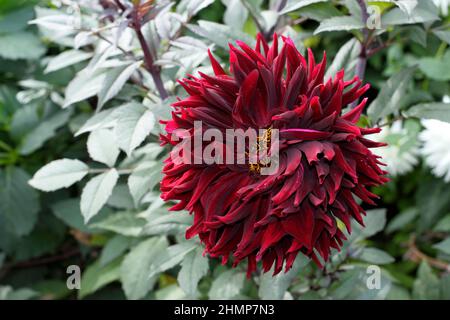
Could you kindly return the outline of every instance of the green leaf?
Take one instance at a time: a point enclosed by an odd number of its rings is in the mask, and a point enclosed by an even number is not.
[[[128,299],[138,299],[143,298],[154,285],[157,279],[156,274],[149,276],[152,265],[157,258],[166,251],[168,243],[164,237],[155,237],[144,241],[131,250],[124,260],[121,267],[121,276],[122,286]]]
[[[90,226],[85,224],[81,212],[80,208],[79,199],[71,198],[69,199],[61,200],[51,205],[52,211],[56,217],[62,221],[68,226],[70,227],[88,234],[101,232],[103,230],[96,229]],[[91,224],[102,220],[108,215],[109,211],[103,209],[91,220]]]
[[[379,264],[379,265],[392,263],[396,260],[395,259],[387,253],[383,251],[376,248],[364,248],[358,258],[368,263]]]
[[[116,235],[110,239],[103,248],[101,253],[99,262],[101,266],[104,266],[123,254],[129,247],[131,243],[131,239],[127,237],[120,235]]]
[[[32,285],[32,289],[38,293],[38,295],[42,297],[42,299],[55,300],[60,300],[65,298],[71,294],[71,291],[67,287],[66,281],[60,280],[44,280]]]
[[[27,288],[23,288],[14,290],[12,287],[8,286],[0,286],[0,301],[3,300],[28,300],[36,297],[37,293],[36,292],[32,290]]]
[[[421,58],[419,61],[419,68],[425,75],[431,79],[439,81],[446,81],[450,80],[450,50],[447,50],[445,54],[442,58],[430,57]]]
[[[0,171],[0,224],[4,224],[5,228],[12,233],[18,236],[22,236],[30,233],[34,226],[37,220],[37,215],[39,210],[38,193],[27,184],[30,177],[23,169],[15,167],[8,167]]]
[[[433,247],[438,250],[446,254],[450,255],[450,238],[448,238],[434,245]]]
[[[73,65],[86,60],[92,57],[93,53],[77,50],[67,50],[56,56],[51,59],[48,64],[44,72],[44,73],[48,73],[56,71]]]
[[[110,231],[126,236],[130,236],[135,237],[140,235],[145,224],[145,219],[139,218],[135,214],[128,212],[120,212],[107,217],[107,218],[97,223],[94,223],[90,226]]]
[[[0,254],[0,269],[2,268],[5,260],[6,255],[2,252]]]
[[[187,25],[188,29],[197,34],[211,41],[226,50],[230,50],[228,44],[236,40],[241,40],[247,43],[248,45],[253,46],[255,42],[254,38],[243,32],[235,28],[217,23],[203,20],[199,20],[197,25],[189,24]]]
[[[319,27],[315,30],[314,34],[318,34],[323,32],[338,31],[347,31],[364,28],[364,25],[361,20],[353,16],[338,16],[340,17],[335,17],[324,20],[320,23]]]
[[[423,260],[418,270],[418,276],[414,283],[413,290],[413,298],[420,300],[428,300],[439,299],[440,290],[439,285],[439,280],[437,276],[433,272],[430,266]]]
[[[354,66],[356,62],[361,50],[361,46],[359,42],[355,39],[350,39],[340,48],[327,71],[325,77],[327,79],[335,76],[337,72],[343,69],[348,72],[350,71],[352,65]]]
[[[114,188],[111,196],[108,200],[106,205],[119,209],[127,210],[134,209],[135,207],[132,196],[131,195],[129,191],[129,189],[127,185],[123,183],[118,183]]]
[[[450,215],[447,215],[439,221],[436,225],[433,230],[435,231],[442,232],[450,232]]]
[[[111,283],[120,279],[120,266],[122,262],[122,259],[117,259],[105,266],[101,266],[98,260],[89,266],[83,273],[81,281],[81,288],[78,294],[79,298],[81,299],[95,292],[101,288]]]
[[[109,166],[109,167],[113,167],[115,163],[120,152],[115,141],[115,137],[114,133],[110,130],[106,129],[100,129],[92,132],[89,136],[87,143],[87,147],[90,157],[94,160],[105,164]]]
[[[448,44],[450,44],[450,30],[433,30],[433,33],[441,40],[447,43]]]
[[[310,261],[303,256],[299,255],[293,265],[291,269],[286,273],[282,272],[274,276],[273,273],[273,266],[271,271],[265,273],[260,276],[260,280],[259,289],[258,293],[260,298],[264,300],[279,300],[283,299],[287,290],[294,280],[299,274],[300,270],[308,264]]]
[[[21,155],[28,155],[32,153],[44,145],[45,142],[51,138],[53,138],[57,129],[61,127],[67,123],[72,113],[72,110],[62,110],[57,112],[48,118],[40,121],[38,126],[29,132],[24,138],[21,145],[20,150]]]
[[[161,272],[163,272],[177,265],[184,259],[185,255],[194,250],[197,246],[196,242],[191,241],[187,241],[169,247],[168,249],[161,253],[153,260],[150,268],[148,277],[150,278]]]
[[[240,293],[242,289],[244,284],[245,274],[236,270],[237,269],[232,269],[224,272],[219,275],[213,282],[209,292],[209,298],[215,300],[223,300],[230,299],[236,296]]]
[[[182,233],[186,230],[188,226],[192,224],[192,216],[185,212],[168,212],[165,208],[161,210],[157,210],[151,209],[149,215],[140,215],[148,221],[143,230],[143,234],[148,235],[160,235],[158,234],[176,235]]]
[[[321,2],[325,2],[327,0],[288,0],[286,4],[282,10],[281,9],[280,14],[285,14],[299,9],[312,4]]]
[[[23,30],[28,27],[28,21],[32,19],[34,14],[32,7],[26,7],[26,8],[15,10],[5,15],[0,12],[0,27],[1,33],[11,33]]]
[[[394,8],[382,16],[382,26],[398,25],[413,24],[419,23],[428,22],[439,20],[438,11],[437,9],[431,1],[423,1],[419,0],[417,4],[413,9],[412,5],[412,1],[408,0],[400,0],[400,2],[396,1],[397,4],[402,6],[402,8]]]
[[[397,215],[391,220],[386,229],[386,233],[391,233],[395,231],[399,230],[403,228],[408,224],[412,222],[419,214],[419,212],[416,207],[412,207],[412,208],[407,209]]]
[[[374,235],[383,230],[386,223],[386,209],[374,209],[366,211],[366,215],[363,219],[365,226],[366,227],[362,227],[355,222],[353,223],[352,232],[350,239],[351,242],[369,238]]]
[[[139,204],[139,203],[142,198],[148,191],[152,189],[161,181],[162,173],[161,174],[162,168],[160,161],[151,161],[149,162],[143,162],[138,165],[133,171],[128,180],[128,184],[130,192],[134,200],[135,204]]]
[[[66,88],[65,93],[65,99],[63,109],[73,104],[87,99],[98,94],[102,88],[104,82],[107,76],[104,69],[99,69],[92,73],[88,70],[84,70],[80,71],[74,79],[70,82]]]
[[[208,273],[209,267],[208,258],[203,256],[203,248],[198,248],[193,251],[187,254],[181,264],[181,268],[178,274],[178,282],[180,286],[187,295],[187,296],[192,298],[196,298],[198,294],[197,287],[199,281],[203,277]]]
[[[87,165],[80,161],[75,159],[59,159],[51,162],[38,170],[29,182],[30,185],[37,189],[44,191],[52,191],[63,188],[66,188],[79,181],[88,174],[89,168]]]
[[[248,16],[248,10],[243,4],[241,0],[221,0],[226,5],[226,9],[224,13],[223,20],[225,24],[231,26],[229,27],[234,27],[241,30],[243,27]]]
[[[112,191],[118,180],[119,176],[117,170],[113,169],[109,169],[108,171],[93,178],[87,183],[82,192],[81,197],[81,201],[80,205],[82,214],[86,223],[96,215],[107,201],[111,195]]]
[[[142,61],[138,61],[129,65],[120,66],[108,71],[106,76],[103,81],[100,92],[98,94],[98,100],[97,109],[100,110],[104,104],[116,96],[120,91],[128,80],[137,69],[142,65]]]
[[[115,123],[116,123],[117,117],[116,109],[107,109],[109,110],[104,110],[96,113],[90,118],[86,122],[74,135],[77,136],[87,132],[89,132],[101,129],[110,128],[114,127]]]
[[[450,199],[447,195],[447,184],[442,179],[432,178],[427,179],[422,179],[415,196],[415,200],[417,204],[420,215],[419,221],[416,225],[419,231],[424,231],[433,226],[443,214],[447,213],[447,210]]]
[[[421,119],[421,118],[428,119],[435,119],[443,121],[450,122],[450,104],[444,103],[434,102],[436,103],[424,103],[413,106],[403,113],[406,117],[415,117]]]
[[[20,104],[16,108],[17,112],[14,112],[11,124],[10,133],[12,137],[15,141],[20,142],[23,137],[28,133],[39,125],[39,118],[37,113],[36,106],[32,104],[21,107]]]
[[[415,70],[415,66],[410,68],[407,68],[394,75],[389,79],[386,82],[382,88],[378,96],[371,104],[368,109],[368,113],[369,117],[374,124],[379,120],[398,111],[402,106],[400,103],[401,100],[404,96],[407,88],[409,84]]]
[[[446,275],[445,275],[440,279],[441,289],[441,296],[440,298],[444,300],[450,300],[450,275],[448,274]]]
[[[348,300],[380,300],[385,299],[389,292],[392,285],[392,282],[388,273],[382,269],[380,269],[380,288],[368,288],[369,277],[376,275],[364,265],[349,265],[347,270],[344,269],[340,275],[338,281],[334,281],[330,290],[329,289],[329,294],[332,299],[341,300],[345,299]]]
[[[140,104],[135,102],[131,102],[121,107],[117,110],[117,124],[115,128],[116,138],[121,149],[125,151],[129,156],[133,150],[141,144],[153,128],[155,123],[155,118],[152,112]]]
[[[32,33],[28,32],[15,32],[17,33],[0,34],[0,57],[7,59],[13,60],[24,59],[31,60],[40,58],[44,54],[46,50],[44,46],[41,43],[38,37]]]

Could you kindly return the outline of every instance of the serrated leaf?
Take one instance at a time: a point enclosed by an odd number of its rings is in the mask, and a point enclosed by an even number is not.
[[[432,1],[417,1],[417,5],[413,6],[415,0],[398,0],[394,2],[401,8],[394,8],[390,10],[382,16],[382,26],[398,25],[413,24],[419,23],[428,22],[439,20],[438,11],[434,5]]]
[[[145,224],[145,219],[139,217],[132,213],[128,212],[120,212],[112,215],[101,221],[92,224],[91,226],[97,228],[114,232],[122,235],[127,236],[135,237],[140,235]]]
[[[418,275],[414,283],[413,290],[413,299],[426,300],[439,299],[440,290],[439,285],[439,280],[432,270],[430,266],[423,260],[418,270]]]
[[[167,212],[166,209],[159,210],[149,209],[150,213],[144,217],[148,221],[143,230],[143,234],[148,235],[157,235],[161,234],[174,235],[179,234],[185,231],[188,226],[192,224],[192,218],[189,214],[181,212]]]
[[[79,230],[84,233],[91,234],[102,232],[103,230],[97,229],[85,224],[81,213],[79,199],[73,198],[63,200],[59,201],[51,205],[51,209],[55,216],[63,222],[69,227],[74,229]],[[99,214],[94,217],[91,221],[92,224],[103,219],[109,214],[109,210],[101,210]]]
[[[408,117],[412,117],[428,119],[435,119],[443,121],[450,122],[450,104],[446,103],[441,103],[438,102],[434,103],[425,103],[416,105],[410,108],[403,114]]]
[[[326,2],[326,0],[288,0],[286,4],[282,10],[281,9],[280,14],[285,14],[299,9],[312,4],[322,2]]]
[[[187,241],[169,247],[169,248],[157,256],[152,263],[149,272],[148,277],[150,278],[154,276],[158,273],[163,272],[179,264],[183,260],[184,256],[196,248],[196,243],[192,241]]]
[[[144,297],[153,286],[157,279],[156,274],[152,276],[149,276],[149,271],[152,265],[159,255],[160,256],[167,248],[168,244],[166,238],[162,237],[151,238],[142,242],[130,251],[130,252],[125,258],[121,267],[121,276],[122,286],[128,299],[139,299]]]
[[[86,122],[74,135],[77,136],[87,132],[95,131],[95,130],[114,127],[117,119],[116,109],[107,109],[109,110],[104,110],[96,113],[90,118]]]
[[[7,168],[0,170],[0,224],[3,224],[6,229],[13,234],[19,236],[23,236],[31,232],[37,220],[37,214],[39,210],[39,205],[37,192],[28,185],[29,175],[23,169],[15,167],[7,167]]]
[[[27,300],[33,298],[37,296],[37,292],[31,289],[27,288],[20,288],[15,290],[10,286],[0,286],[0,301],[3,300]]]
[[[434,245],[433,247],[438,250],[446,254],[450,255],[450,238],[448,238]]]
[[[400,102],[404,95],[416,68],[414,67],[404,69],[397,73],[387,80],[377,97],[371,104],[368,109],[368,115],[372,122],[375,123],[385,117],[398,111],[402,106]]]
[[[109,167],[113,167],[115,163],[120,152],[115,141],[115,137],[114,133],[110,130],[106,129],[101,129],[92,132],[89,136],[87,143],[87,147],[90,157],[94,160],[105,164],[109,166]]]
[[[318,34],[322,32],[339,31],[347,31],[364,28],[364,24],[360,20],[355,17],[351,16],[340,16],[324,20],[320,23],[319,27],[315,30],[314,34]]]
[[[226,50],[230,50],[228,44],[236,40],[242,40],[252,47],[255,43],[255,39],[250,36],[246,33],[239,30],[235,28],[217,23],[203,20],[199,20],[197,25],[190,24],[186,26],[193,32],[201,36],[206,38]]]
[[[226,9],[223,18],[225,24],[238,29],[242,29],[248,16],[248,10],[244,5],[241,0],[221,0],[226,5]]]
[[[391,233],[400,229],[403,228],[410,223],[419,215],[419,211],[416,207],[412,207],[412,208],[407,209],[397,215],[391,220],[386,228],[386,233]]]
[[[53,72],[73,65],[86,60],[92,57],[92,53],[78,50],[67,50],[56,56],[51,59],[50,60],[44,72],[47,73]]]
[[[447,43],[448,44],[450,44],[450,30],[434,30],[433,33],[441,40]]]
[[[66,88],[65,93],[65,99],[64,103],[63,108],[67,108],[69,106],[73,104],[87,99],[98,94],[102,88],[104,82],[107,74],[104,69],[100,69],[92,73],[87,70],[80,71],[74,79],[70,82]]]
[[[376,248],[364,248],[358,258],[368,263],[379,264],[379,265],[392,263],[396,260],[395,259],[387,253],[383,251]]]
[[[142,63],[143,62],[139,61],[129,65],[121,66],[111,70],[109,70],[101,85],[101,89],[98,95],[98,101],[97,108],[98,110],[102,108],[104,104],[113,98],[118,94],[125,84],[135,71],[139,68]]]
[[[365,227],[360,226],[359,224],[354,221],[352,224],[352,232],[348,241],[352,242],[359,241],[364,239],[369,238],[374,235],[383,230],[386,224],[386,209],[374,209],[366,211],[366,215],[363,220]]]
[[[117,259],[105,266],[101,266],[98,260],[92,264],[83,272],[81,282],[81,288],[78,294],[79,298],[81,299],[95,292],[101,288],[112,282],[119,280],[120,276],[120,266],[122,261],[121,259]]]
[[[419,59],[419,68],[425,75],[431,79],[439,81],[446,81],[450,80],[450,50],[447,50],[444,56],[439,58],[435,57],[426,57]]]
[[[203,256],[203,251],[201,248],[197,248],[197,249],[187,254],[181,264],[181,269],[178,275],[178,282],[180,286],[183,290],[189,297],[196,298],[198,294],[197,291],[197,287],[198,283],[202,277],[206,275],[209,269],[208,258]]]
[[[23,139],[22,143],[20,147],[20,154],[24,155],[28,155],[32,153],[44,145],[45,142],[55,136],[55,131],[67,123],[72,113],[72,110],[60,110],[48,118],[40,121],[38,126],[36,127],[28,133],[26,135]]]
[[[101,266],[104,266],[123,254],[129,247],[131,243],[131,238],[126,237],[121,235],[116,235],[110,239],[103,248],[100,257],[99,262]]]
[[[11,60],[26,59],[32,60],[33,59],[37,59],[45,53],[46,49],[41,43],[37,36],[30,32],[17,32],[15,33],[0,34],[0,57]]]
[[[309,260],[304,257],[299,255],[293,265],[291,269],[286,273],[282,271],[282,272],[274,276],[273,273],[273,266],[271,271],[265,273],[260,276],[260,281],[258,294],[261,299],[266,300],[278,300],[283,299],[288,288],[292,283],[294,279],[298,276],[300,270],[308,264]]]
[[[135,102],[131,102],[121,107],[116,111],[117,123],[115,130],[116,138],[120,148],[130,155],[133,150],[140,145],[149,134],[153,128],[155,123],[155,118],[153,113],[140,104]]]
[[[234,269],[232,269],[224,272],[219,275],[213,282],[209,292],[209,298],[215,300],[223,300],[230,299],[236,296],[240,293],[242,289],[244,284],[245,274]]]
[[[111,194],[113,189],[117,182],[119,177],[117,170],[113,169],[109,169],[108,171],[97,176],[93,178],[87,183],[82,192],[80,206],[82,214],[86,223],[96,215],[107,201]]]
[[[327,71],[325,77],[327,79],[335,76],[337,72],[343,69],[348,72],[352,64],[357,58],[360,53],[361,49],[361,45],[359,43],[356,39],[352,39],[348,41],[340,48]]]
[[[161,179],[162,175],[162,167],[160,162],[154,161],[149,162],[144,162],[138,165],[133,171],[129,177],[128,182],[128,186],[131,194],[134,200],[135,204],[138,204],[139,202],[145,194],[159,183]]]
[[[59,159],[51,162],[38,170],[29,182],[30,185],[37,189],[44,191],[52,191],[63,188],[67,188],[84,177],[89,172],[89,167],[81,161],[74,159]]]

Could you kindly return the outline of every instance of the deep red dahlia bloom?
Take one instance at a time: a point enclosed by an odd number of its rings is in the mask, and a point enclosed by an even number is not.
[[[377,157],[368,149],[383,145],[364,138],[368,134],[379,132],[380,128],[361,128],[356,125],[367,99],[352,110],[342,115],[342,109],[362,96],[370,86],[363,86],[358,78],[345,82],[343,71],[338,72],[334,79],[324,80],[326,58],[316,65],[312,52],[308,49],[308,62],[296,49],[291,39],[283,37],[283,48],[278,52],[278,38],[275,34],[271,47],[258,35],[256,49],[237,41],[239,48],[230,45],[230,74],[226,73],[210,53],[210,59],[215,75],[211,76],[200,73],[199,78],[193,76],[180,82],[188,93],[188,97],[175,103],[172,120],[165,122],[167,135],[161,137],[164,143],[177,144],[172,135],[175,129],[187,129],[193,135],[193,122],[201,120],[206,128],[216,128],[222,131],[231,128],[279,128],[280,158],[278,171],[273,175],[262,176],[249,165],[218,165],[174,163],[170,156],[166,161],[161,187],[163,200],[180,200],[171,210],[185,209],[194,214],[194,224],[185,232],[188,239],[198,234],[205,247],[205,251],[212,257],[221,257],[224,264],[231,256],[234,265],[248,258],[248,274],[256,269],[256,264],[260,259],[266,273],[275,262],[275,274],[282,270],[284,262],[288,271],[299,251],[319,263],[318,254],[326,261],[332,248],[339,249],[346,238],[337,225],[337,219],[341,220],[350,233],[352,218],[361,224],[364,211],[354,196],[373,206],[374,194],[368,191],[368,187],[380,185],[387,181]]]

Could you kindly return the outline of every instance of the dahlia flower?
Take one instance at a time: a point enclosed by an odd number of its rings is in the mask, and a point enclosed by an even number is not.
[[[375,153],[381,157],[386,165],[386,171],[388,171],[390,175],[395,176],[406,174],[411,171],[418,162],[419,148],[418,144],[414,143],[406,148],[406,146],[411,143],[407,130],[403,125],[403,121],[397,120],[390,127],[386,128],[381,132],[373,135],[372,140],[381,142],[388,141],[388,145],[376,150]]]
[[[432,168],[433,174],[439,177],[443,177],[446,182],[450,182],[450,123],[432,119],[422,119],[422,124],[426,129],[420,133],[419,138],[423,143],[423,146],[421,150],[427,165]]]
[[[340,249],[346,237],[337,222],[342,221],[349,233],[353,219],[362,225],[365,212],[355,197],[371,205],[377,197],[367,189],[387,182],[386,172],[380,169],[379,158],[368,149],[385,145],[368,139],[366,135],[380,132],[380,128],[361,128],[356,124],[366,104],[367,98],[349,112],[342,114],[342,109],[360,98],[370,87],[357,78],[345,82],[343,71],[338,72],[335,77],[324,82],[326,55],[320,63],[316,63],[312,52],[308,49],[308,60],[299,52],[290,38],[283,38],[283,47],[278,49],[278,36],[274,35],[271,47],[258,35],[255,49],[237,40],[238,48],[230,44],[230,69],[228,74],[209,51],[214,75],[199,74],[180,81],[189,96],[175,102],[171,120],[164,122],[167,134],[161,136],[162,143],[176,146],[181,143],[176,135],[177,129],[184,129],[189,139],[193,139],[195,121],[203,121],[202,130],[213,128],[222,132],[231,128],[251,128],[264,129],[268,136],[273,129],[279,130],[279,157],[278,170],[270,175],[259,174],[263,163],[227,164],[186,163],[175,161],[171,155],[166,159],[161,185],[162,199],[179,201],[171,210],[187,210],[195,215],[193,224],[186,232],[187,239],[198,235],[210,257],[222,259],[222,264],[232,260],[234,266],[247,259],[248,276],[256,270],[257,262],[261,260],[263,272],[268,272],[274,264],[274,274],[290,269],[298,253],[302,253],[320,265],[321,258],[326,261],[332,248]],[[204,149],[215,142],[203,142],[200,148]],[[264,135],[257,138],[267,140]]]

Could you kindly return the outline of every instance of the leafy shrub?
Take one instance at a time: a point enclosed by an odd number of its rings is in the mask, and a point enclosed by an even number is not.
[[[448,1],[386,1],[368,2],[353,0],[326,1],[194,0],[145,2],[68,0],[30,1],[1,0],[0,7],[0,265],[0,298],[11,299],[113,298],[144,299],[218,298],[289,299],[450,299],[450,203],[448,193],[450,165],[450,144],[448,140],[450,63]],[[323,270],[299,256],[290,272],[275,276],[257,273],[245,279],[245,267],[234,268],[204,256],[198,239],[186,240],[183,234],[193,219],[186,213],[172,213],[160,198],[159,185],[163,160],[169,149],[160,146],[159,135],[164,129],[158,120],[170,118],[170,104],[186,94],[176,80],[198,72],[213,73],[207,59],[209,48],[224,66],[228,59],[228,43],[237,40],[253,43],[257,32],[268,38],[274,32],[291,37],[299,50],[311,47],[317,53],[326,50],[333,63],[328,67],[326,78],[345,68],[348,78],[357,75],[373,85],[368,94],[370,104],[360,126],[382,126],[385,130],[375,138],[390,145],[379,151],[388,166],[391,182],[374,190],[381,198],[377,209],[371,208],[365,220],[366,229],[356,225],[340,253],[336,252]],[[81,266],[81,289],[75,292],[66,287],[67,266]],[[374,290],[366,286],[372,264],[380,267],[380,286]]]

